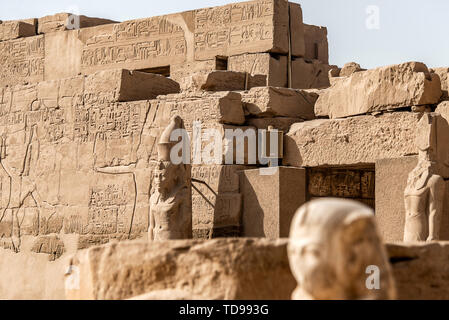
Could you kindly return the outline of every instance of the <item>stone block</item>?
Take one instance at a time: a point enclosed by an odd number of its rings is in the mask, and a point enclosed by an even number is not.
[[[291,52],[292,56],[297,57],[304,57],[306,53],[305,34],[305,26],[303,22],[303,17],[301,5],[296,3],[288,2],[289,10],[288,14],[290,19],[290,22],[291,44]]]
[[[11,40],[19,38],[26,37],[35,36],[36,34],[35,26],[32,24],[26,23],[22,21],[6,21],[0,24],[0,41]]]
[[[411,62],[398,65],[388,66],[354,73],[348,77],[335,82],[333,86],[321,94],[315,106],[315,114],[318,116],[328,116],[332,118],[346,117],[350,116],[414,106],[435,104],[439,102],[442,94],[441,89],[441,84],[439,76],[434,73],[430,73],[426,66],[422,63],[416,62]]]
[[[117,300],[126,299],[161,290],[182,290],[190,296],[200,296],[204,299],[239,300],[289,299],[296,284],[289,268],[286,249],[287,240],[270,241],[265,239],[217,239],[204,241],[192,240],[181,240],[148,242],[138,241],[115,243],[80,251],[73,259],[71,270],[79,270],[80,287],[66,290],[66,299],[101,300]],[[77,274],[68,275],[67,282]]]
[[[254,88],[246,92],[242,93],[242,99],[246,113],[252,116],[261,117],[283,117],[300,118],[306,120],[310,120],[315,118],[313,108],[318,96],[316,93],[302,90],[297,90],[284,88],[262,87]]]
[[[43,36],[35,36],[33,37],[29,37],[5,41],[0,42],[0,86],[3,87],[8,85],[12,85],[36,82],[44,80],[44,56],[45,40]]]
[[[287,57],[282,55],[276,55],[268,53],[255,53],[253,54],[243,54],[229,57],[228,62],[228,70],[242,72],[246,72],[254,76],[257,75],[261,75],[266,76],[266,86],[281,87],[287,87]]]
[[[239,173],[248,168],[247,166],[233,165],[203,165],[192,165],[192,195],[193,217],[193,232],[194,238],[215,238],[226,235],[232,236],[240,236],[241,228],[242,196],[240,190],[240,186]]]
[[[170,94],[179,93],[180,89],[178,83],[161,75],[120,69],[110,70],[102,71],[86,76],[84,88],[84,101],[88,104],[135,101],[155,99],[157,96]]]
[[[216,59],[208,59],[210,60],[199,61],[195,61],[187,62],[176,64],[170,64],[170,78],[179,83],[183,82],[183,79],[192,75],[192,74],[203,73],[207,73],[212,72],[218,70],[217,61]],[[228,66],[224,66],[226,71],[227,67]]]
[[[362,116],[340,119],[320,119],[293,124],[284,141],[284,149],[285,153],[284,164],[299,167],[334,166],[369,164],[373,164],[379,159],[404,157],[410,155],[415,155],[419,152],[415,142],[418,121],[421,117],[419,113],[407,112],[396,112],[377,116]]]
[[[389,242],[399,242],[403,241],[405,218],[404,193],[406,186],[409,173],[417,166],[417,156],[410,156],[408,157],[385,159],[380,159],[376,161],[376,219],[380,233],[384,241]]]
[[[304,120],[300,118],[277,117],[272,118],[250,118],[247,120],[247,124],[256,128],[260,130],[267,130],[270,125],[275,129],[282,131],[286,134],[290,129],[291,125],[297,123],[304,122]]]
[[[299,89],[317,89],[326,88],[330,86],[328,74],[330,70],[334,67],[324,63],[318,60],[306,60],[302,58],[296,58],[292,60],[292,88]]]
[[[208,92],[185,93],[162,96],[155,102],[161,111],[160,116],[161,125],[170,120],[173,116],[178,115],[183,119],[187,131],[191,132],[194,121],[201,121],[203,128],[217,124],[231,124],[240,125],[244,123],[245,119],[240,94],[235,92],[227,92],[208,93]]]
[[[209,91],[236,91],[247,90],[256,87],[266,86],[266,77],[263,75],[252,75],[241,72],[229,71],[213,71],[208,73],[203,72],[191,75],[184,78],[180,81],[182,91],[198,91],[202,90]]]
[[[57,14],[45,16],[38,19],[38,34],[44,34],[59,31],[64,31],[97,26],[107,24],[117,23],[111,20],[98,18],[88,17],[81,15],[77,15],[70,13],[57,13]]]
[[[326,27],[304,24],[305,53],[304,59],[314,60],[318,60],[324,64],[329,64],[329,52],[327,35],[328,35],[327,29]]]
[[[434,68],[430,70],[432,72],[436,74],[440,77],[442,93],[442,95],[441,99],[444,100],[448,100],[449,98],[449,94],[448,90],[449,86],[449,68],[445,67],[440,67],[442,68]]]
[[[386,245],[393,271],[398,293],[398,300],[445,300],[449,299],[449,290],[447,274],[449,273],[449,242],[435,242],[433,243],[406,243],[388,244]]]
[[[264,237],[274,239],[289,236],[290,224],[297,209],[306,202],[306,169],[283,167],[273,168],[272,174],[262,174],[260,169],[245,170],[241,176],[242,182],[241,182],[243,197],[243,235],[246,237]]]

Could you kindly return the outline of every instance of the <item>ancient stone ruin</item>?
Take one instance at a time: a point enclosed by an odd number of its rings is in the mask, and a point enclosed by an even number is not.
[[[449,217],[449,68],[429,69],[423,62],[410,62],[367,70],[352,61],[341,68],[329,64],[327,28],[304,24],[301,5],[283,0],[258,0],[143,19],[119,22],[64,13],[33,19],[0,22],[0,299],[445,299],[449,299]],[[381,290],[374,280],[378,271]]]

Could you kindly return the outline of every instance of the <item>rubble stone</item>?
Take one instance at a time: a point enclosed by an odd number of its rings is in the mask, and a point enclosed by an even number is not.
[[[295,281],[289,269],[286,250],[287,240],[272,241],[261,239],[219,239],[205,241],[185,240],[147,243],[143,242],[131,242],[113,243],[79,252],[71,264],[79,268],[80,289],[67,290],[67,299],[85,299],[114,300],[131,298],[154,291],[167,290],[181,290],[192,296],[198,295],[210,299],[240,300],[289,299],[295,285]]]
[[[368,164],[374,164],[377,159],[396,158],[409,155],[416,155],[418,151],[415,142],[416,127],[420,117],[419,113],[403,112],[397,112],[378,116],[363,116],[341,119],[320,119],[293,124],[285,138],[284,147],[285,156],[283,160],[284,165],[289,165],[299,167],[336,166]]]
[[[331,118],[337,118],[363,114],[379,111],[383,111],[419,105],[437,104],[440,100],[441,94],[441,83],[438,75],[430,72],[424,64],[417,62],[404,63],[404,64],[388,66],[361,72],[357,72],[346,78],[335,82],[333,86],[321,94],[315,106],[315,114],[318,116],[328,116]]]

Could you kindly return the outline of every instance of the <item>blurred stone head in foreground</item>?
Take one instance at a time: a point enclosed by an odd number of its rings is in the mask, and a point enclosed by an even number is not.
[[[372,209],[358,202],[348,200],[328,198],[330,199],[317,200],[307,203],[298,209],[291,226],[288,252],[291,269],[298,283],[298,287],[291,296],[293,300],[312,299],[322,300],[335,299],[353,300],[360,299],[395,299],[395,286],[383,244],[378,233]],[[377,275],[378,285],[371,286],[371,280],[375,282]]]

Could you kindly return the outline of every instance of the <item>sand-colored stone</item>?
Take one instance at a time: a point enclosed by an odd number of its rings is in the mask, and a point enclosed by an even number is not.
[[[354,73],[362,71],[366,71],[366,69],[362,69],[360,65],[358,63],[354,62],[348,62],[350,63],[346,63],[341,69],[339,73],[339,77],[348,77],[352,75]]]
[[[328,35],[327,28],[322,26],[316,26],[312,25],[304,24],[304,32],[305,46],[306,52],[304,58],[311,60],[318,60],[325,64],[329,64],[329,49],[327,35]]]
[[[170,70],[170,78],[179,83],[183,82],[183,79],[192,75],[192,74],[203,73],[208,74],[206,73],[212,72],[218,70],[222,70],[217,64],[217,59],[208,59],[210,60],[199,61],[187,62],[176,64],[172,64],[169,66]],[[227,66],[222,66],[226,67],[227,70]]]
[[[292,60],[292,82],[291,84],[292,88],[301,89],[317,89],[326,88],[330,86],[328,74],[330,70],[334,67],[322,62],[318,60],[306,60],[302,58],[297,58]]]
[[[228,62],[228,70],[248,73],[254,76],[258,75],[262,75],[266,77],[266,85],[276,87],[287,87],[287,57],[284,55],[276,55],[268,53],[255,53],[253,54],[243,54],[229,57]]]
[[[90,104],[97,104],[115,102],[122,102],[144,100],[154,99],[160,95],[179,93],[180,89],[179,84],[172,80],[160,75],[135,71],[131,71],[122,69],[101,71],[91,75],[86,76],[84,86],[84,102]]]
[[[78,253],[72,261],[72,265],[78,267],[80,272],[80,290],[67,290],[67,299],[100,299],[113,300],[130,298],[158,290],[182,290],[192,295],[199,295],[207,299],[251,299],[255,300],[272,299],[288,299],[295,285],[294,280],[289,270],[285,240],[276,241],[248,239],[219,239],[203,241],[177,241],[148,243],[136,241],[111,244],[86,250]],[[125,266],[122,261],[127,261]]]
[[[22,21],[7,21],[0,23],[0,41],[11,40],[19,38],[26,37],[35,36],[36,34],[35,26],[32,24],[26,23]]]
[[[243,205],[243,235],[246,237],[263,237],[275,239],[289,236],[290,224],[298,207],[306,202],[306,173],[304,169],[283,167],[276,168],[270,168],[271,172],[264,172],[259,169],[245,170],[241,177],[242,181]]]
[[[318,96],[317,94],[303,90],[297,90],[284,88],[264,87],[254,88],[246,92],[242,93],[242,100],[245,108],[245,112],[253,116],[265,118],[276,117],[285,117],[300,118],[306,120],[310,120],[315,118],[313,108]]]
[[[284,149],[285,151],[284,164],[299,167],[332,166],[368,164],[374,164],[376,160],[387,158],[396,158],[419,153],[415,143],[415,135],[418,122],[421,114],[409,112],[397,112],[378,116],[361,116],[343,119],[320,119],[293,124],[285,137]]]
[[[209,73],[201,73],[193,74],[184,78],[180,82],[182,91],[197,91],[201,90],[210,91],[231,91],[248,90],[254,87],[261,87],[266,85],[266,77],[263,75],[250,75],[242,72],[226,71],[213,71]]]
[[[344,117],[413,106],[435,104],[439,102],[442,94],[441,89],[441,84],[439,76],[434,73],[430,73],[426,66],[422,63],[416,62],[410,62],[397,65],[388,66],[361,72],[356,72],[346,78],[335,82],[333,86],[321,94],[315,106],[315,112],[317,116],[328,116],[331,118],[337,118]]]
[[[436,73],[440,78],[442,93],[443,93],[441,99],[444,100],[448,100],[449,98],[449,91],[448,93],[449,85],[449,68],[447,67],[442,67],[438,68],[434,68],[429,71]]]
[[[165,121],[174,115],[179,115],[183,120],[188,131],[191,132],[192,126],[194,121],[200,121],[203,127],[219,123],[224,124],[229,124],[242,125],[245,121],[240,93],[224,91],[222,92],[189,92],[185,93],[162,96],[156,101],[154,101],[161,113],[161,122]]]
[[[376,220],[383,240],[387,242],[400,242],[403,240],[405,219],[405,210],[403,198],[404,191],[406,187],[408,175],[415,167],[417,163],[417,156],[409,156],[400,158],[386,159],[381,159],[376,161],[376,184],[375,182],[376,194],[375,198],[376,204]]]
[[[45,40],[43,36],[33,36],[35,37],[30,37],[0,42],[0,86],[3,87],[8,85],[12,85],[35,82],[42,81],[44,80],[44,74]]]
[[[291,126],[295,123],[305,122],[300,118],[277,117],[273,118],[251,118],[247,120],[247,124],[261,130],[267,130],[271,125],[275,129],[282,131],[285,133],[289,131]]]
[[[207,239],[228,236],[241,236],[242,198],[239,177],[240,173],[249,167],[238,165],[202,165],[192,165],[192,185],[193,221],[193,237],[199,239]]]
[[[87,17],[83,15],[78,15],[71,13],[57,13],[57,14],[45,16],[38,19],[38,34],[44,34],[59,31],[63,31],[97,26],[107,24],[118,23],[112,20],[99,18]]]
[[[403,300],[445,300],[449,299],[449,293],[447,281],[448,267],[448,258],[449,242],[435,242],[433,243],[387,244],[387,249],[393,269],[393,272],[398,290],[398,299]]]
[[[291,296],[293,300],[384,300],[396,298],[396,290],[389,262],[375,223],[374,210],[356,201],[330,198],[307,202],[297,210],[291,226],[288,253],[291,269],[298,283],[297,287]],[[373,272],[377,272],[377,280],[368,279]]]

